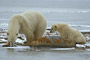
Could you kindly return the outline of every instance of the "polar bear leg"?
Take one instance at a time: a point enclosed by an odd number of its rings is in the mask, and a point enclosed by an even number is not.
[[[46,29],[46,24],[42,24],[44,25],[40,25],[36,31],[34,33],[34,40],[38,39],[42,37]]]
[[[23,46],[27,46],[31,44],[30,43],[34,40],[34,35],[32,31],[32,30],[25,28],[29,31],[27,32],[28,31],[25,32],[26,40],[27,40],[26,43],[23,44]]]
[[[76,40],[76,44],[85,44],[86,42],[85,38],[83,37],[78,37]]]
[[[34,39],[34,35],[31,31],[31,33],[27,33],[26,38],[28,43],[31,43]]]
[[[41,38],[43,36],[44,32],[40,32],[42,31],[40,30],[34,33],[34,37],[35,35],[34,40]]]

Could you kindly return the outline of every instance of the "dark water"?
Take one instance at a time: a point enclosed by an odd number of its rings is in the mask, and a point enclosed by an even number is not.
[[[0,23],[8,23],[8,22],[10,18],[13,14],[19,13],[29,10],[38,11],[44,14],[48,22],[48,26],[52,25],[53,24],[58,22],[62,22],[74,25],[90,25],[90,0],[0,0]]]
[[[37,11],[41,12],[46,18],[48,23],[48,26],[50,26],[55,23],[67,23],[73,25],[90,25],[90,0],[0,0],[0,24],[3,23],[8,23],[8,20],[9,22],[11,16],[14,14],[20,13],[26,11],[30,10]]]
[[[72,26],[78,29],[85,30],[90,30],[90,9],[67,9],[53,8],[24,8],[26,7],[21,8],[17,8],[13,7],[15,8],[11,7],[1,7],[0,10],[0,24],[4,23],[8,23],[12,15],[15,14],[21,13],[25,11],[30,11],[30,10],[34,11],[38,11],[42,13],[46,18],[48,23],[48,27],[49,27],[53,24],[58,23],[66,23],[72,25],[74,25]]]
[[[25,11],[31,11],[29,10],[37,11],[41,12],[46,18],[48,23],[48,27],[49,27],[53,24],[58,23],[67,23],[80,30],[80,29],[83,30],[90,30],[90,4],[90,0],[0,0],[0,24],[7,23],[8,23],[13,14],[16,14],[21,13]],[[89,27],[87,27],[88,25]]]

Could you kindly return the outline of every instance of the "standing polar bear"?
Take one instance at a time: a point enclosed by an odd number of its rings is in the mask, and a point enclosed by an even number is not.
[[[61,37],[65,39],[74,41],[75,43],[84,44],[86,43],[85,37],[77,30],[69,26],[68,24],[58,23],[59,24],[54,24],[52,25],[51,30],[52,32],[57,31],[60,33]]]
[[[19,32],[23,34],[25,34],[27,42],[23,45],[29,45],[31,42],[32,41],[36,39],[38,39],[42,37],[46,29],[46,27],[47,23],[45,18],[41,13],[32,11],[26,11],[26,12],[19,14],[15,14],[11,19],[9,23],[8,30],[8,42],[6,46],[10,45],[10,41],[14,41],[15,42],[17,38]]]

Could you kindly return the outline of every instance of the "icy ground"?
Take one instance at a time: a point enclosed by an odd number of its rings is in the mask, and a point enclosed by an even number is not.
[[[5,40],[5,38],[7,38],[7,35],[6,32],[7,32],[7,27],[8,27],[8,24],[7,23],[4,23],[4,24],[0,24],[0,46],[2,46],[2,45],[7,43],[7,39]],[[79,44],[76,45],[76,47],[82,47],[82,48],[90,48],[90,34],[84,34],[86,38],[87,41],[87,43],[83,45]],[[18,36],[23,38],[22,39],[19,38],[16,40],[16,42],[19,45],[23,44],[26,41],[25,36],[23,34],[19,34]],[[89,25],[80,25],[80,26],[77,25],[70,25],[71,26],[74,27],[74,28],[78,26],[78,27],[87,27],[90,28],[90,26]],[[59,35],[57,32],[56,33],[49,33],[49,36],[58,36]],[[90,30],[80,30],[80,32],[88,32],[89,33],[90,32]],[[48,36],[48,33],[50,31],[46,30],[46,33],[43,35]],[[47,27],[47,29],[50,29],[50,27]],[[24,39],[22,40],[22,39]],[[2,33],[3,32],[3,33]],[[18,46],[17,47],[18,47]],[[20,47],[20,46],[19,46]],[[22,48],[22,47],[21,47]]]
[[[6,33],[2,33],[2,32],[0,34],[0,60],[90,60],[90,52],[89,54],[90,50],[90,34],[85,34],[85,35],[87,42],[87,43],[83,45],[79,44],[76,45],[76,47],[68,48],[53,48],[45,47],[41,48],[26,46],[22,46],[21,43],[22,45],[24,41],[26,41],[25,37],[22,35],[18,35],[23,37],[23,40],[22,40],[18,38],[16,41],[17,44],[19,44],[15,47],[2,47],[3,44],[4,46],[7,42],[7,38],[5,41],[5,37],[6,39],[7,37]],[[59,34],[54,33],[52,34],[49,35],[51,36],[56,36]],[[89,30],[82,30],[82,32],[90,32]],[[2,30],[3,32],[7,32],[7,29],[6,29],[3,31],[1,28],[1,32]],[[47,30],[46,32],[48,32]]]
[[[85,48],[86,46],[84,45],[90,46],[90,44],[86,43],[88,44],[83,45],[77,44],[77,46],[76,44],[77,48],[74,47],[70,48],[49,48],[47,47],[43,48],[45,47],[41,48],[33,47],[32,48],[28,46],[25,46],[17,45],[17,47],[1,47],[1,46],[5,44],[6,43],[1,43],[0,46],[0,56],[0,60],[21,60],[19,59],[24,60],[90,60],[90,56],[89,58],[90,54],[89,51],[90,53],[90,48]],[[17,39],[18,44],[19,43],[23,43],[23,41],[19,39]],[[6,40],[2,39],[2,41],[7,42]]]

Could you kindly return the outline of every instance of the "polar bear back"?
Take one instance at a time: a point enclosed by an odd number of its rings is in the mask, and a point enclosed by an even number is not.
[[[36,31],[37,29],[40,28],[40,26],[46,27],[47,23],[45,17],[40,13],[35,11],[25,11],[25,12],[19,14],[14,14],[10,20],[10,22],[9,22],[8,32],[11,32],[12,29],[13,29],[12,27],[16,27],[19,28],[19,23],[22,27],[25,27],[25,25],[30,28],[32,31]],[[19,30],[14,28],[14,31]],[[21,25],[22,23],[23,25]],[[13,24],[15,24],[13,25]],[[21,24],[20,23],[21,23]],[[24,25],[24,26],[23,25]],[[22,31],[22,30],[21,31]]]
[[[32,29],[33,31],[38,28],[39,23],[41,25],[43,25],[45,23],[46,26],[46,20],[44,16],[40,13],[35,11],[27,11],[25,12],[18,15],[20,15],[25,18],[25,20],[29,25]]]

